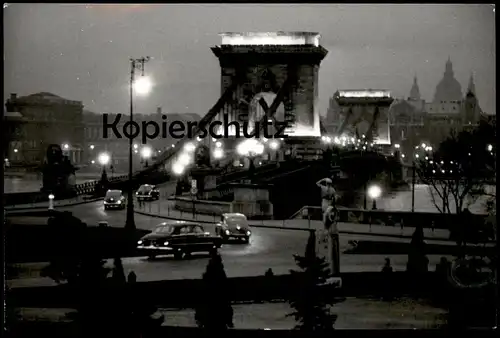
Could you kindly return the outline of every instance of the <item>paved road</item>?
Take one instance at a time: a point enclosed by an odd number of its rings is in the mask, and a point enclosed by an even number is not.
[[[275,274],[285,274],[296,268],[293,258],[293,254],[303,254],[309,233],[304,231],[254,227],[250,244],[225,244],[220,251],[224,261],[226,272],[229,277],[259,275],[263,275],[268,268],[272,268]],[[160,257],[152,261],[144,257],[123,259],[123,265],[127,273],[133,270],[137,275],[139,281],[150,281],[168,279],[200,278],[205,269],[208,262],[208,256],[194,255],[191,259],[178,261],[168,257]],[[64,208],[58,210],[68,210],[91,226],[102,220],[107,220],[110,226],[122,227],[125,223],[126,210],[105,211],[102,202],[101,201]],[[380,271],[384,261],[385,255],[354,255],[342,254],[341,259],[341,272],[370,271]],[[50,280],[39,278],[39,272],[44,263],[23,264],[24,275],[22,279],[8,281],[9,286],[16,287],[53,284]],[[354,235],[342,234],[340,243],[342,251],[348,248],[348,240],[361,240],[410,241],[405,239],[355,234]],[[135,214],[137,228],[150,229],[163,221],[161,219]],[[395,269],[400,271],[405,269],[407,258],[404,254],[390,256]],[[439,259],[438,256],[429,256],[432,270]],[[207,231],[214,232],[213,225],[204,225]]]

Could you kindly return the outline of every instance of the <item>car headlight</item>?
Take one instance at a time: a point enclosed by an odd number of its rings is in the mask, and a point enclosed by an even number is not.
[[[163,245],[168,246],[169,244],[168,240],[167,242],[166,240],[163,244]]]
[[[139,245],[141,245],[143,242],[144,241],[140,240],[136,243]]]
[[[230,235],[230,231],[228,230],[226,230],[225,233],[226,235]]]
[[[248,237],[249,236],[251,235],[251,231],[247,231],[246,233]]]
[[[108,204],[106,203],[108,202],[104,201],[104,205]]]
[[[123,202],[121,200],[117,202],[117,204],[121,204]]]

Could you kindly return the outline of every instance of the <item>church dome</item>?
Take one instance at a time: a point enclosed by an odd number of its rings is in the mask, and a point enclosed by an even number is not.
[[[461,101],[463,97],[461,85],[456,79],[454,75],[452,64],[449,58],[446,64],[446,69],[444,75],[442,79],[437,86],[434,98],[434,102],[448,101]]]

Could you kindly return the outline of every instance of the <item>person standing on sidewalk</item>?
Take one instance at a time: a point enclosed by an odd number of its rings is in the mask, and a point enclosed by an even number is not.
[[[331,205],[332,198],[336,198],[336,192],[333,186],[333,182],[332,179],[328,178],[324,178],[320,180],[315,184],[321,189],[322,207],[322,212],[325,213],[327,208]]]
[[[339,232],[337,224],[337,211],[336,206],[335,197],[332,197],[323,217],[323,220],[326,233],[329,240],[329,251],[330,257],[331,271],[333,276],[338,276],[340,273],[340,257],[339,236]]]

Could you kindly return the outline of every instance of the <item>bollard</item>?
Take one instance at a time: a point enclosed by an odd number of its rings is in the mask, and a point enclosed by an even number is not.
[[[49,197],[49,210],[54,210],[54,200],[55,196],[52,194],[51,194],[47,197]]]

